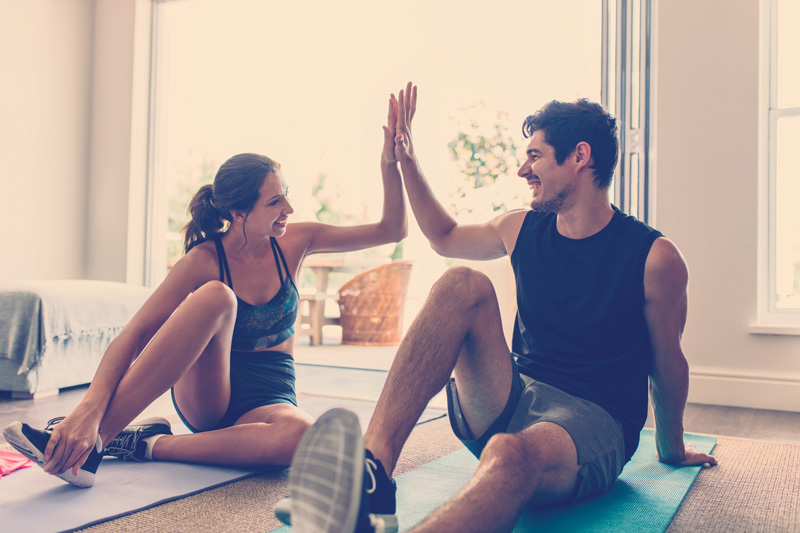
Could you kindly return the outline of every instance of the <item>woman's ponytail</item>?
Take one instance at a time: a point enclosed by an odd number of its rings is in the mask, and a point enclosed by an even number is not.
[[[221,211],[214,206],[213,197],[214,190],[212,185],[206,184],[201,187],[191,200],[188,210],[191,218],[184,228],[184,249],[186,253],[199,243],[203,242],[216,235],[224,232],[226,213]]]

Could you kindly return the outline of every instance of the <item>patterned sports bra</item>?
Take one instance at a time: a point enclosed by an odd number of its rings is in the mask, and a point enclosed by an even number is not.
[[[237,314],[233,330],[232,349],[243,351],[263,351],[280,344],[294,334],[294,324],[297,317],[299,302],[299,293],[290,275],[286,261],[275,238],[269,237],[281,282],[281,287],[273,298],[267,303],[257,306],[248,303],[237,296]],[[226,276],[229,287],[233,289],[232,281],[224,248],[219,238],[215,240],[220,268],[220,281],[225,282]]]

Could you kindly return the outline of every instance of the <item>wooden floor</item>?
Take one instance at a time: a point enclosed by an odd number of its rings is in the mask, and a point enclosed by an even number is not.
[[[689,433],[700,433],[796,444],[800,444],[800,413],[790,412],[688,404],[685,415],[685,430]],[[22,420],[40,428],[52,417],[68,414],[78,403],[86,390],[85,386],[63,390],[59,395],[35,400],[13,400],[8,395],[0,397],[0,428],[15,420]],[[155,411],[172,408],[168,397],[161,397],[153,407]],[[648,419],[646,427],[653,428],[652,415]]]
[[[771,410],[764,410],[695,404],[688,404],[684,416],[684,424],[686,433],[699,433],[795,444],[800,444],[800,413]],[[652,412],[645,427],[653,428]]]

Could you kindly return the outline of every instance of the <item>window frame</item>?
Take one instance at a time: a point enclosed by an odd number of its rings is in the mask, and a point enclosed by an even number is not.
[[[777,267],[776,262],[777,198],[776,194],[777,178],[777,125],[779,117],[800,116],[800,107],[786,108],[777,108],[777,45],[778,37],[776,29],[778,13],[777,0],[760,0],[759,87],[758,134],[758,246],[756,322],[749,327],[752,333],[800,335],[800,310],[777,308]]]

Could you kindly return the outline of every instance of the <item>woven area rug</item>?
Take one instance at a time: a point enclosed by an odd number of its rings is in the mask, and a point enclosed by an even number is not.
[[[756,532],[800,532],[800,445],[785,444],[727,437],[718,437],[714,453],[719,463],[717,467],[704,469],[698,477],[668,529],[668,533],[697,532],[743,533]]]
[[[737,533],[762,532],[800,532],[800,445],[785,444],[718,436],[714,453],[720,462],[718,466],[702,470],[669,526],[668,533],[701,532]],[[257,532],[269,531],[282,525],[272,515],[273,504],[288,494],[288,469],[276,473],[259,475],[129,515],[82,530],[93,533],[104,533],[173,531],[177,532],[218,531]],[[415,428],[401,456],[396,473],[404,473],[460,448],[460,443],[452,435],[447,418],[443,418],[420,425]]]

